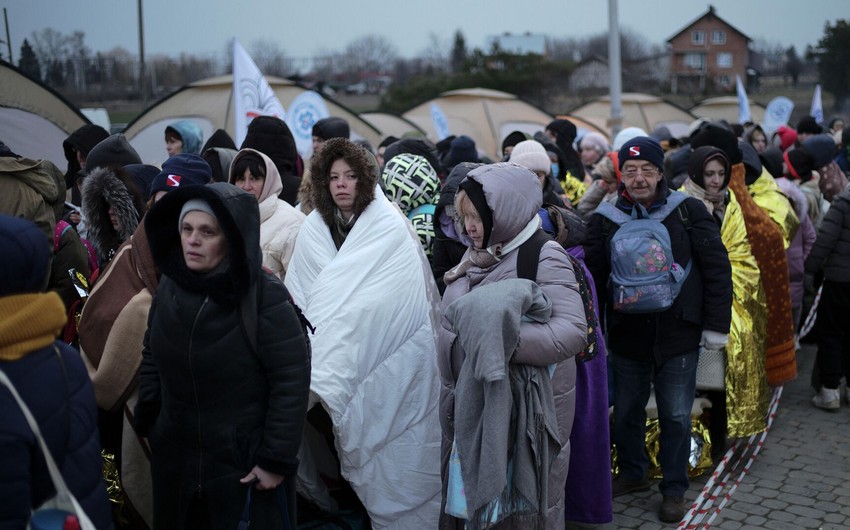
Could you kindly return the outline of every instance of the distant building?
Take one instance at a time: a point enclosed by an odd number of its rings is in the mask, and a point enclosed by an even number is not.
[[[488,51],[493,47],[494,43],[503,51],[518,55],[534,54],[546,57],[547,53],[546,39],[545,35],[527,32],[523,34],[517,34],[505,33],[501,35],[491,36],[487,37],[487,43]]]
[[[666,53],[627,61],[622,64],[622,75],[623,89],[627,91],[657,91],[659,85],[667,79],[669,74],[669,58]],[[602,89],[608,90],[610,86],[609,64],[607,58],[594,55],[580,62],[570,75],[569,86],[571,92],[584,93],[591,93],[598,92]]]
[[[717,15],[713,6],[709,6],[709,10],[667,40],[671,58],[670,71],[672,92],[702,91],[711,85],[719,89],[732,90],[735,85],[735,76],[740,75],[743,81],[747,79],[747,69],[750,65],[749,37],[722,19]]]

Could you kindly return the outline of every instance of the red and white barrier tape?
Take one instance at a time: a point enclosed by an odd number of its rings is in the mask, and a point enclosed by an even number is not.
[[[735,442],[726,453],[681,522],[677,526],[677,530],[693,530],[699,528],[708,529],[730,499],[732,495],[748,472],[757,455],[761,449],[774,420],[783,388],[781,386],[774,389],[768,413],[766,429],[761,433],[753,435],[748,439],[747,443],[740,452],[738,450],[742,447],[740,442]],[[729,483],[730,477],[736,472],[743,460],[744,455],[749,454],[752,448],[752,453],[727,492],[721,495]],[[728,465],[729,470],[715,486],[716,482]],[[714,503],[719,497],[721,500],[718,506],[712,510]],[[702,523],[703,519],[708,513],[712,513],[706,522]],[[757,436],[759,440],[753,445]],[[733,459],[737,452],[739,457]],[[707,495],[713,489],[712,493]]]
[[[822,293],[823,286],[822,283],[818,290],[816,296],[803,324],[799,333],[798,340],[806,336],[814,326],[817,316],[817,309]]]

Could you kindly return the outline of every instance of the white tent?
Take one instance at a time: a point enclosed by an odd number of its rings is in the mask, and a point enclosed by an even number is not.
[[[15,153],[33,159],[48,159],[64,170],[67,166],[62,145],[63,141],[75,130],[89,122],[79,110],[57,93],[51,89],[25,75],[11,64],[0,60],[0,139]]]
[[[382,139],[388,136],[393,136],[397,138],[401,138],[406,135],[425,136],[426,133],[414,123],[400,116],[394,114],[383,112],[366,112],[360,113],[360,117],[368,122],[381,132]]]
[[[738,123],[739,119],[739,113],[738,98],[735,96],[720,97],[705,99],[690,109],[690,113],[699,118],[705,118],[711,120],[725,120],[729,123]],[[765,107],[759,103],[749,100],[751,118],[754,123],[761,123],[764,121]]]
[[[403,117],[414,123],[427,133],[428,137],[435,142],[439,140],[431,112],[431,105],[435,103],[446,116],[449,133],[453,135],[467,135],[474,140],[479,153],[496,160],[501,159],[501,142],[510,133],[517,130],[531,135],[538,131],[542,131],[553,119],[551,115],[509,93],[483,88],[471,88],[445,92],[438,97],[420,104],[404,113]]]
[[[650,134],[656,127],[665,126],[675,136],[686,136],[689,124],[696,119],[692,114],[678,106],[659,97],[647,94],[637,93],[623,93],[622,98],[623,127],[640,127]],[[609,96],[603,96],[571,110],[569,114],[596,124],[605,124],[611,113]]]
[[[232,94],[233,79],[231,74],[202,80],[184,86],[151,106],[130,123],[124,133],[144,162],[159,165],[167,158],[164,137],[165,128],[172,123],[184,119],[191,119],[201,128],[205,142],[216,129],[223,129],[234,138],[234,126]],[[337,116],[347,120],[351,128],[351,139],[364,138],[376,146],[381,140],[380,131],[353,112],[333,100],[323,96],[331,116]],[[307,89],[291,81],[279,77],[265,76],[283,106],[286,110],[296,97]]]

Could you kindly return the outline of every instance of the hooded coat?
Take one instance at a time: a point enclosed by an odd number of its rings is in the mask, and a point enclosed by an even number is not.
[[[24,218],[33,221],[47,236],[49,245],[53,245],[53,232],[56,221],[55,214],[52,206],[56,199],[58,192],[56,184],[53,178],[44,167],[42,162],[21,157],[9,156],[0,156],[0,214]]]
[[[88,239],[96,251],[99,264],[102,268],[112,259],[119,246],[133,234],[146,210],[144,195],[136,186],[129,174],[119,169],[110,169],[103,167],[98,167],[87,176],[83,183],[83,199],[82,210],[88,226]],[[118,229],[113,226],[109,213],[111,208],[117,219]]]
[[[171,130],[179,135],[183,143],[183,153],[196,154],[200,155],[203,141],[203,133],[199,126],[192,120],[179,120],[166,127],[166,133]]]
[[[81,153],[84,158],[88,156],[89,152],[100,142],[107,138],[109,134],[106,130],[99,126],[94,124],[85,124],[73,132],[67,139],[62,142],[65,157],[68,162],[67,172],[65,174],[65,179],[66,189],[72,190],[72,202],[79,205],[80,194],[76,186],[76,181],[78,177],[78,173],[85,168],[80,166],[77,156],[77,152]]]
[[[277,169],[281,183],[281,187],[278,193],[279,198],[294,206],[297,200],[297,194],[302,181],[297,172],[297,162],[298,154],[294,138],[287,124],[279,118],[268,116],[260,116],[251,121],[240,149],[250,148],[265,154],[274,164]]]
[[[564,487],[569,467],[570,451],[569,441],[575,408],[576,363],[574,358],[586,345],[586,316],[571,262],[563,249],[553,241],[545,244],[541,250],[536,282],[552,303],[550,322],[544,324],[524,322],[520,325],[519,344],[509,361],[515,365],[555,366],[552,384],[561,448],[551,467],[548,479],[548,512],[546,516],[546,528],[564,528]],[[494,246],[512,241],[535,219],[542,204],[542,197],[536,175],[529,170],[515,165],[502,163],[476,168],[465,177],[481,184],[487,204],[492,213],[492,228],[488,242]],[[446,500],[446,483],[450,453],[454,436],[455,409],[464,404],[455,402],[455,386],[466,356],[457,337],[446,325],[438,329],[438,363],[441,381],[440,416],[442,434],[443,507]],[[448,282],[443,298],[443,308],[476,288],[517,276],[517,249],[502,256],[494,265],[482,268],[473,264],[456,280]],[[441,508],[440,529],[462,529],[465,522],[445,514]],[[525,528],[522,517],[513,516],[497,524],[496,528]],[[463,260],[455,270],[465,265]],[[469,259],[469,250],[463,257]]]
[[[240,159],[249,153],[253,153],[261,158],[265,166],[266,176],[263,182],[263,187],[258,199],[260,212],[260,242],[263,258],[262,265],[267,268],[280,279],[284,279],[294,248],[297,235],[305,216],[288,203],[279,198],[282,187],[281,178],[277,168],[270,158],[257,150],[243,148],[234,158],[231,164],[231,171],[228,182],[234,184],[241,175],[235,175],[232,170]]]
[[[79,354],[73,349],[53,339],[65,324],[66,318],[62,303],[57,294],[40,292],[48,273],[50,252],[44,235],[32,222],[16,218],[0,216],[0,252],[4,257],[0,275],[0,369],[7,375],[34,416],[47,445],[68,487],[97,529],[112,529],[111,513],[105,485],[100,472],[102,464],[97,426],[97,415],[92,388]],[[0,494],[0,528],[25,528],[33,510],[56,493],[37,440],[14,398],[4,387],[0,387]]]
[[[287,291],[275,277],[261,270],[258,205],[254,197],[229,184],[215,183],[205,186],[191,186],[170,192],[154,206],[144,222],[154,260],[162,275],[150,312],[139,379],[139,397],[135,417],[138,433],[149,438],[154,501],[154,529],[193,527],[188,511],[193,497],[201,492],[212,529],[234,529],[239,520],[248,487],[239,482],[255,465],[278,475],[292,476],[297,470],[297,454],[306,413],[310,368],[309,354],[302,327]],[[219,267],[206,274],[195,274],[185,266],[177,223],[183,204],[191,198],[201,198],[210,205],[228,242],[229,254]],[[278,528],[282,524],[272,491],[254,491],[251,509],[251,528]],[[250,343],[241,316],[245,305],[242,298],[256,289],[256,352]]]

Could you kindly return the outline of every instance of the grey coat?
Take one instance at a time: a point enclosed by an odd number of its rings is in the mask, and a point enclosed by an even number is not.
[[[571,264],[564,250],[552,241],[541,248],[537,282],[552,304],[552,315],[548,323],[523,322],[520,327],[520,341],[510,362],[535,366],[556,365],[552,385],[560,439],[564,444],[550,470],[548,485],[548,513],[546,527],[550,529],[564,528],[564,488],[569,465],[570,447],[568,442],[574,418],[576,365],[573,357],[586,346],[586,322],[583,305]],[[535,174],[512,164],[493,164],[473,170],[468,176],[482,184],[487,202],[494,215],[490,243],[506,243],[514,238],[536,214],[543,201]],[[438,364],[441,374],[440,416],[442,431],[443,506],[449,457],[454,431],[455,385],[466,355],[456,336],[445,323],[438,332]],[[506,254],[496,265],[485,268],[471,266],[465,275],[448,285],[443,298],[444,308],[463,295],[478,287],[502,280],[517,277],[517,250]],[[441,513],[440,529],[462,529],[464,522]],[[499,524],[496,528],[524,528],[524,522],[513,517]]]

